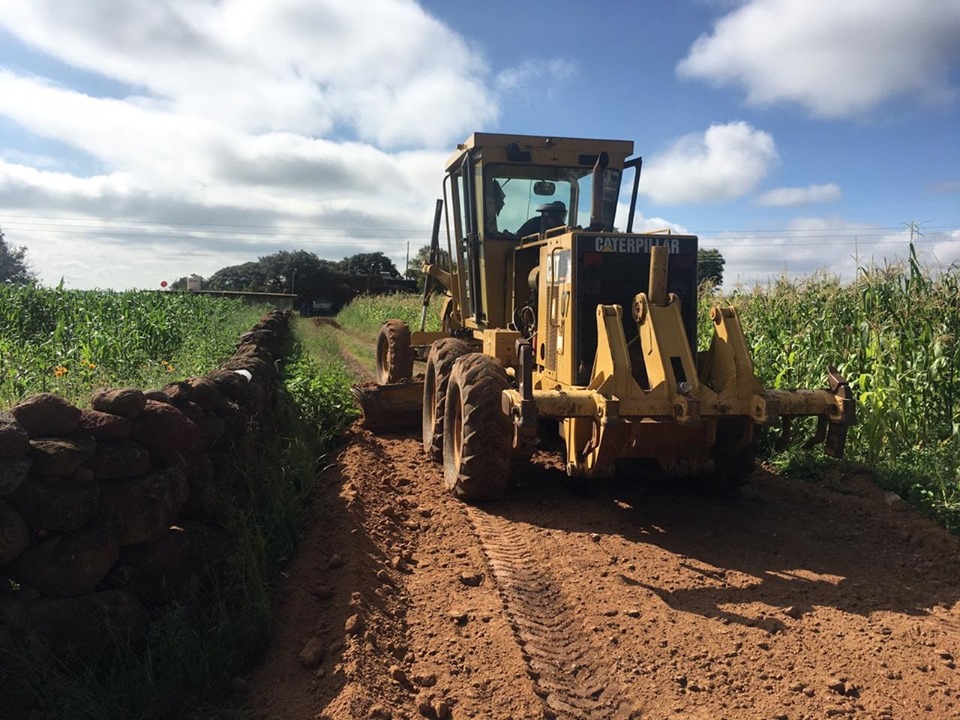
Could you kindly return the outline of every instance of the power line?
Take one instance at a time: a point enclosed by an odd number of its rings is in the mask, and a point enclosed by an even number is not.
[[[422,232],[426,228],[429,232],[429,226],[390,228],[349,227],[345,226],[251,224],[215,223],[113,219],[104,220],[95,218],[73,217],[62,216],[54,219],[47,216],[5,214],[0,216],[0,223],[20,226],[18,220],[27,220],[29,226],[76,227],[88,229],[84,222],[97,226],[130,225],[135,228],[166,227],[243,229],[249,234],[256,234],[256,230],[266,230],[271,232],[304,230],[319,231],[371,232],[404,233]],[[759,235],[764,234],[778,234],[782,235],[803,234],[820,235],[822,231],[815,228],[769,229],[728,229],[697,229],[700,235],[725,233]],[[905,226],[903,224],[896,226],[850,225],[843,227],[843,232],[865,234],[863,231],[873,231],[873,234],[887,234],[898,231],[903,231]],[[960,221],[955,225],[934,226],[923,224],[924,230],[951,230],[960,227]]]
[[[251,238],[295,241],[305,245],[338,245],[346,242],[403,245],[413,236],[430,234],[426,225],[420,228],[392,228],[305,226],[286,226],[177,223],[152,223],[123,220],[104,221],[73,219],[68,223],[53,221],[10,222],[9,218],[25,218],[29,216],[0,216],[0,226],[24,233],[49,233],[117,238],[141,238],[157,241],[183,240],[238,241]],[[905,227],[850,226],[841,230],[793,229],[771,230],[702,230],[697,233],[702,244],[716,244],[722,247],[809,247],[845,245],[896,245],[904,243]],[[938,230],[953,230],[952,226],[924,226],[927,235]],[[185,228],[185,233],[163,232],[170,227]],[[77,225],[77,221],[99,223],[95,225]],[[193,227],[204,228],[193,233],[188,230]],[[117,223],[126,223],[130,227],[118,227]]]

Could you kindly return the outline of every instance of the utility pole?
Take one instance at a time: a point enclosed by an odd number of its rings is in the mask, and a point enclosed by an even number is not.
[[[919,222],[914,220],[909,223],[903,223],[910,230],[910,245],[914,243],[915,236],[918,240],[924,236],[922,231],[923,225]]]

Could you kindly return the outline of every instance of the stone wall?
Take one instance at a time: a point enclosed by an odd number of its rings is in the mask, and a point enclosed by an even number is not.
[[[270,417],[278,384],[276,365],[288,345],[289,312],[276,310],[264,316],[255,328],[241,337],[235,354],[217,370],[149,392],[131,388],[103,389],[92,395],[89,408],[81,409],[50,393],[33,396],[0,415],[0,631],[14,639],[29,627],[55,647],[98,642],[108,628],[137,636],[145,627],[150,610],[174,598],[223,557],[227,540],[222,528],[228,510],[237,500],[237,470],[255,438],[259,424]]]

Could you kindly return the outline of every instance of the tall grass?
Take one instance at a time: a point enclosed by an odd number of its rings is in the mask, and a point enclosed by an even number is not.
[[[239,336],[254,325],[266,308],[249,306],[240,300],[178,293],[143,292],[75,291],[60,288],[16,287],[0,284],[0,407],[8,407],[29,395],[44,391],[55,392],[76,403],[85,403],[91,389],[100,386],[133,385],[145,388],[158,387],[174,379],[207,372],[231,354]]]
[[[323,443],[330,444],[345,426],[359,415],[348,389],[354,381],[340,356],[337,341],[329,332],[323,332],[310,319],[300,318],[294,323],[301,350],[289,367],[289,379],[285,386],[298,406],[302,419],[315,429]]]
[[[380,327],[384,320],[397,319],[405,321],[412,330],[419,330],[422,306],[422,296],[409,294],[393,294],[395,295],[359,296],[337,314],[337,321],[343,326],[359,334],[368,336],[371,342],[375,341]],[[443,296],[432,295],[427,313],[426,332],[440,331],[440,320],[439,313]]]

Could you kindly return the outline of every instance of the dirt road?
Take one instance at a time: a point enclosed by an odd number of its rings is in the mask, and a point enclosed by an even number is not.
[[[465,506],[443,492],[440,469],[425,458],[417,436],[377,437],[353,427],[335,464],[322,474],[316,521],[298,556],[288,565],[270,654],[250,681],[249,702],[253,717],[277,720],[381,718],[758,718],[960,718],[958,660],[960,653],[960,557],[957,540],[888,498],[862,477],[834,477],[821,487],[758,470],[737,500],[722,500],[646,484],[639,478],[624,477],[584,489],[570,486],[551,455],[539,452],[504,501],[480,507]]]

